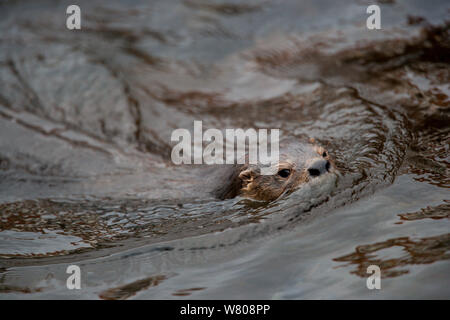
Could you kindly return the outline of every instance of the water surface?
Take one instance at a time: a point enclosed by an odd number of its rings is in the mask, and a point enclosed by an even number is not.
[[[0,1],[0,298],[5,299],[33,298],[144,299],[191,298],[195,299],[252,298],[259,299],[384,298],[449,298],[448,275],[450,253],[449,212],[449,106],[450,82],[449,5],[444,1],[396,1],[379,3],[382,11],[382,31],[366,29],[367,1],[258,1],[242,2],[199,1],[81,1],[82,30],[65,29],[67,1]],[[240,198],[216,200],[209,191],[222,180],[214,168],[172,165],[170,134],[176,128],[193,129],[193,120],[201,120],[206,128],[280,128],[282,140],[313,138],[331,153],[341,174],[326,183],[309,184],[273,202],[263,203]],[[73,263],[82,269],[82,290],[68,290],[66,268]],[[382,290],[367,290],[368,265],[379,265],[382,273]]]

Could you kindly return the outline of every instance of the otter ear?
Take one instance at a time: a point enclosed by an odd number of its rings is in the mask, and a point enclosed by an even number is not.
[[[253,169],[249,168],[248,168],[239,173],[239,178],[245,182],[251,182],[254,178],[256,175],[255,171]]]

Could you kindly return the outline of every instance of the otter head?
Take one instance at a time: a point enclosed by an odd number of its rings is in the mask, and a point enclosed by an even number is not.
[[[241,196],[258,200],[273,201],[286,191],[291,191],[296,189],[301,185],[316,180],[322,179],[336,170],[328,152],[323,147],[310,143],[300,143],[296,142],[284,146],[280,145],[280,156],[275,173],[271,175],[261,175],[261,165],[246,164],[237,169],[237,177],[233,179],[235,194]]]

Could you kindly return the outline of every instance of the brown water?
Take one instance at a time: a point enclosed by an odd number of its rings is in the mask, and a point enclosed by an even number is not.
[[[225,2],[187,1],[81,1],[82,31],[65,29],[67,1],[1,1],[0,11],[0,299],[29,298],[84,298],[103,299],[138,298],[264,298],[268,299],[337,298],[449,298],[448,276],[450,252],[449,185],[450,6],[444,1],[396,1],[379,3],[382,13],[382,30],[366,30],[367,1],[316,1]],[[307,185],[271,203],[262,203],[239,198],[222,201],[211,197],[211,187],[222,181],[213,168],[172,165],[170,135],[175,128],[193,129],[193,120],[202,120],[205,128],[280,128],[282,139],[313,137],[331,153],[341,174],[326,182]],[[66,268],[73,263],[82,269],[82,290],[66,289]],[[382,290],[366,289],[367,267],[374,264],[381,267]]]

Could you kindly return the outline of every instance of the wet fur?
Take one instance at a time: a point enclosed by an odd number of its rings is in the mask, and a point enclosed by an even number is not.
[[[258,200],[269,201],[275,200],[286,191],[292,191],[296,189],[301,185],[309,182],[310,178],[307,172],[308,164],[313,160],[324,158],[331,162],[331,171],[335,170],[333,162],[325,149],[312,143],[291,142],[280,146],[280,160],[278,164],[278,170],[287,169],[291,170],[290,174],[286,179],[277,174],[271,175],[260,175],[260,165],[247,164],[230,166],[227,173],[222,176],[226,182],[215,191],[216,196],[221,199],[227,199],[239,196]],[[326,158],[322,155],[326,151]]]

